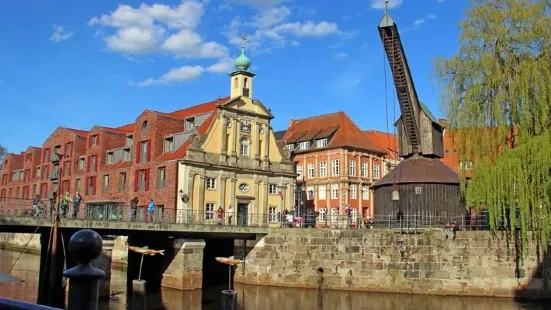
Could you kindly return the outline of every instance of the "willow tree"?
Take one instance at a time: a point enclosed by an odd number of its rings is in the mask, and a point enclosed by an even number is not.
[[[549,0],[471,0],[471,5],[460,25],[461,32],[459,50],[452,58],[437,60],[436,71],[443,90],[442,106],[447,111],[452,131],[456,133],[460,159],[474,161],[473,175],[464,193],[469,206],[483,208],[489,211],[491,228],[495,229],[499,221],[509,227],[520,227],[520,247],[524,253],[528,242],[535,240],[542,244],[548,244],[551,236],[551,23]],[[531,234],[535,239],[528,238]]]

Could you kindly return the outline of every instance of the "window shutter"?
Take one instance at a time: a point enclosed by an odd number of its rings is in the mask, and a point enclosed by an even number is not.
[[[150,174],[150,169],[146,169],[145,174],[145,191],[149,191]]]
[[[136,170],[135,173],[134,187],[134,191],[137,192],[139,188],[139,170]]]
[[[97,186],[96,182],[97,184],[96,179],[96,177],[92,177],[93,185],[93,195],[96,195],[96,184]]]
[[[152,150],[151,144],[151,140],[149,140],[151,139],[147,140],[147,160],[148,162],[151,161],[151,148]]]
[[[141,162],[139,161],[140,157],[141,147],[141,143],[136,143],[136,150],[135,154],[136,154],[135,158],[135,162],[137,163]]]

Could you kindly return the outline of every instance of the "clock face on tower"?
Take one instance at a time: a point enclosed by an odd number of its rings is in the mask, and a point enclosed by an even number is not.
[[[240,191],[244,192],[248,192],[249,190],[249,185],[244,183],[242,184],[240,184],[239,187]]]

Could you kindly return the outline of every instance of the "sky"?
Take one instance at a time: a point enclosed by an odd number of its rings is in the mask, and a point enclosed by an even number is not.
[[[394,132],[393,121],[400,115],[389,69],[377,30],[377,26],[384,12],[384,0],[350,0],[330,1],[308,0],[212,0],[96,1],[21,0],[6,2],[0,14],[0,143],[14,153],[25,151],[29,145],[40,146],[58,126],[89,130],[95,125],[116,127],[133,122],[146,109],[169,112],[230,95],[229,72],[233,71],[233,61],[240,53],[242,33],[247,35],[246,53],[252,63],[250,70],[256,74],[253,95],[271,109],[274,116],[272,126],[274,130],[285,130],[291,120],[340,111],[345,111],[360,128]],[[445,116],[440,112],[438,83],[434,78],[434,59],[451,57],[458,50],[459,26],[469,0],[389,0],[390,13],[398,26],[419,97],[437,117]]]

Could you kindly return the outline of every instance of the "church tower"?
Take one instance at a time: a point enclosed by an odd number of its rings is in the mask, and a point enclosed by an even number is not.
[[[252,98],[252,93],[253,79],[255,74],[247,71],[252,63],[245,54],[245,42],[246,38],[244,35],[242,38],[243,40],[241,54],[235,61],[236,71],[230,73],[231,85],[231,99],[242,96]]]

